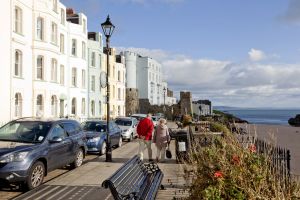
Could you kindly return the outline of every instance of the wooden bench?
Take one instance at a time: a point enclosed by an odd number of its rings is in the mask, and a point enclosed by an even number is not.
[[[102,183],[102,187],[110,188],[112,194],[115,200],[123,200],[127,199],[142,200],[154,200],[161,185],[161,182],[163,178],[163,172],[159,169],[157,164],[153,163],[144,163],[140,160],[138,156],[135,156],[129,160],[114,173],[111,177],[107,179]]]

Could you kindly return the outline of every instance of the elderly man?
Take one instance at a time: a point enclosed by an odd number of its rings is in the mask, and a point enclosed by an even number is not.
[[[137,127],[137,132],[139,140],[139,147],[138,154],[141,160],[143,160],[143,153],[145,148],[149,149],[148,150],[149,163],[150,162],[152,162],[152,150],[151,145],[152,135],[154,128],[154,126],[151,117],[153,116],[149,113],[146,118],[142,119],[139,123]]]

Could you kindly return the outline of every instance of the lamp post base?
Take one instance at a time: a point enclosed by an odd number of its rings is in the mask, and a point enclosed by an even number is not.
[[[105,162],[112,162],[112,153],[113,152],[109,151],[107,152],[106,153],[106,158]]]

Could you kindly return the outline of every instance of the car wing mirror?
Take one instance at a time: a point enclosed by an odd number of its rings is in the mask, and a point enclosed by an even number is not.
[[[59,137],[54,137],[50,140],[48,141],[51,143],[59,143],[63,141],[63,138]]]

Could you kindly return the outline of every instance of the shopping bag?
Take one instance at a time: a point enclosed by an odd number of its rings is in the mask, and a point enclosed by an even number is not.
[[[170,159],[172,158],[172,154],[169,148],[169,146],[166,150],[166,156],[169,160]]]

